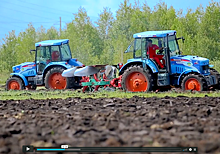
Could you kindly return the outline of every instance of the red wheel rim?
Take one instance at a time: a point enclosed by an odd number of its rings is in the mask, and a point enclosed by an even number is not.
[[[148,86],[147,78],[141,73],[139,72],[131,72],[133,73],[129,74],[126,80],[126,84],[125,82],[127,90],[133,92],[143,92],[147,90]]]
[[[61,73],[54,73],[50,75],[49,82],[50,88],[55,89],[65,89],[67,84],[66,82],[66,78],[61,75]]]
[[[18,82],[16,81],[10,81],[8,85],[9,91],[10,89],[15,90],[20,90],[20,86]]]
[[[191,78],[193,79],[188,79],[185,84],[185,90],[192,90],[201,91],[201,86],[200,82],[196,79],[195,79]]]

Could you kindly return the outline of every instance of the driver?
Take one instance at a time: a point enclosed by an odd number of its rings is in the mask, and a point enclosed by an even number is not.
[[[60,57],[59,51],[53,51],[52,54],[52,61],[59,61]]]
[[[156,54],[156,50],[162,50],[163,48],[164,47],[159,48],[157,45],[153,44],[152,45],[152,40],[149,39],[148,41],[147,48],[147,54],[149,54],[149,58],[151,58],[155,60],[162,70],[164,68],[165,60],[163,58],[164,55],[158,55]],[[163,62],[163,64],[162,64],[160,60],[164,61]]]

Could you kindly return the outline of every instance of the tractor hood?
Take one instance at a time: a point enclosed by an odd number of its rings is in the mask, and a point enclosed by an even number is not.
[[[201,74],[205,75],[209,75],[210,71],[209,73],[209,59],[201,57],[196,56],[184,55],[180,55],[178,56],[173,56],[169,59],[171,59],[171,68],[173,68],[173,70],[178,71],[180,71],[177,73],[182,73],[183,70],[193,69],[195,70],[195,69],[201,73]],[[181,70],[183,68],[185,69]],[[178,68],[182,68],[180,69]]]
[[[36,65],[35,66],[35,62],[24,62],[26,63],[22,63],[18,65],[12,67],[14,73],[16,73],[27,70],[31,69],[35,69]]]
[[[188,55],[181,55],[177,56],[173,56],[170,58],[172,63],[172,61],[181,62],[188,62],[192,64],[193,66],[198,65],[209,65],[209,59],[201,57]]]

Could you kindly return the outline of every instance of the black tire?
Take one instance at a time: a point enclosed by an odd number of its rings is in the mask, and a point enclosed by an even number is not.
[[[65,80],[66,85],[65,86],[61,84],[58,83],[57,86],[55,86],[50,82],[54,82],[49,80],[51,80],[51,75],[56,74],[56,73],[61,75],[62,73],[65,69],[61,67],[55,67],[51,69],[46,73],[46,74],[44,82],[45,84],[45,88],[50,89],[70,89],[74,87],[74,82],[75,82],[74,78],[70,77],[72,78],[67,77],[69,78],[62,77],[62,82],[63,84]]]
[[[210,74],[216,76],[217,81],[217,85],[212,86],[215,88],[213,89],[218,89],[219,91],[220,87],[220,73],[219,75],[218,71],[214,70],[216,69],[210,68]]]
[[[202,91],[206,91],[208,87],[207,88],[207,83],[203,76],[195,74],[190,74],[186,75],[183,79],[181,83],[181,87],[183,91],[188,90]],[[190,83],[188,82],[192,81],[191,84],[192,86],[192,82],[196,83],[200,86],[198,86],[194,84],[194,89],[190,89],[190,85],[189,85]]]
[[[138,65],[137,65],[129,67],[125,70],[122,76],[122,82],[121,82],[123,90],[133,92],[148,92],[152,90],[153,90],[154,82],[154,80],[152,78],[152,73],[147,69],[145,72],[142,67]],[[131,82],[129,85],[128,80],[132,80],[134,79],[129,79],[132,74],[133,73],[137,73],[137,75],[143,78],[144,75],[144,78],[145,76],[144,81],[147,85],[142,88],[139,86],[140,84],[137,85],[141,88],[136,87],[138,88],[132,90],[132,88],[133,88],[135,87],[131,87]],[[137,79],[139,78],[135,78],[135,80]],[[133,80],[133,84],[134,86],[134,82]]]
[[[74,85],[70,88],[77,89],[81,89],[82,88],[81,84],[80,80],[81,82],[82,77],[71,77],[70,80],[74,83],[71,85]]]
[[[22,80],[18,77],[10,77],[6,82],[6,90],[19,90],[23,90],[24,88],[24,84]],[[12,82],[16,83],[18,85],[17,88],[14,86],[16,88],[13,89],[12,86]]]

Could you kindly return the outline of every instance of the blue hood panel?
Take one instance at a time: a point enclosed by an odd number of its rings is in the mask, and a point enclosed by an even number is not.
[[[20,73],[26,76],[32,76],[36,75],[36,67],[35,62],[24,62],[26,63],[22,63],[19,65],[13,66],[12,68],[14,73]]]
[[[185,71],[188,70],[195,70],[199,72],[204,75],[209,75],[210,73],[207,65],[209,65],[209,59],[201,57],[188,55],[181,55],[177,56],[173,56],[169,59],[171,59],[171,67],[172,73],[176,73],[180,74]]]
[[[209,63],[209,59],[201,57],[188,55],[187,56],[183,55],[179,55],[181,56],[172,56],[171,59],[182,60],[188,60],[193,63],[201,65],[208,65]]]

